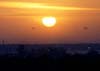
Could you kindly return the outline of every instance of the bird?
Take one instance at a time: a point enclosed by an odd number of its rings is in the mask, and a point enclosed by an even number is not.
[[[32,29],[35,29],[35,27],[32,27]]]
[[[85,30],[88,30],[88,27],[86,26],[82,28]]]

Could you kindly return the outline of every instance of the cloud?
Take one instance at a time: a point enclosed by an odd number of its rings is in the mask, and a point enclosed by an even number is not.
[[[74,7],[66,6],[54,5],[50,5],[46,3],[40,3],[26,2],[22,2],[18,1],[20,2],[16,1],[17,2],[13,1],[0,1],[0,16],[8,15],[6,16],[11,15],[23,15],[21,16],[25,15],[23,16],[28,15],[29,17],[29,15],[33,16],[32,15],[36,16],[35,15],[37,16],[38,14],[38,16],[43,15],[61,15],[59,14],[66,15],[64,14],[68,13],[69,10],[71,12],[78,11],[76,12],[81,11],[82,12],[87,11],[92,12],[90,11],[94,11],[98,12],[96,11],[100,12],[100,9],[98,8],[88,8],[76,7],[72,6]]]
[[[4,1],[0,2],[0,7],[7,8],[13,8],[26,9],[35,9],[33,8],[40,9],[45,9],[58,10],[100,10],[100,9],[92,8],[86,8],[72,7],[58,6],[50,6],[49,4],[49,6],[45,4],[41,3],[37,3],[27,2],[7,2],[5,1],[3,2]]]

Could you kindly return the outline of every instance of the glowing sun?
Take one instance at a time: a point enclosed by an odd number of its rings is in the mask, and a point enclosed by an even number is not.
[[[43,17],[42,20],[43,25],[47,27],[51,27],[55,26],[56,22],[56,18],[54,17]]]

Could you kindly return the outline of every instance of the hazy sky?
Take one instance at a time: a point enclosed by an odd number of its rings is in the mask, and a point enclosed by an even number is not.
[[[100,0],[0,0],[1,1],[11,1],[24,2],[30,2],[43,3],[47,3],[56,4],[70,6],[74,6],[87,7],[96,7],[100,8]]]
[[[43,44],[50,43],[100,43],[100,4],[100,0],[62,0],[49,0],[51,1],[45,0],[0,0],[0,40],[5,40],[5,43],[34,43],[38,44],[45,43]],[[54,16],[57,20],[57,22],[55,26],[50,28],[45,27],[42,23],[41,19],[46,16]],[[84,29],[87,28],[89,29]],[[33,26],[33,30],[32,28]],[[2,43],[1,41],[0,43]]]

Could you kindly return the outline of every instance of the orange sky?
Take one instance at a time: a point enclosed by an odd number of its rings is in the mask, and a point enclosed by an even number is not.
[[[100,3],[99,5],[100,1],[100,0],[0,0],[1,1],[11,1],[24,2],[30,2],[43,3],[50,3],[48,4],[52,3],[50,4],[56,4],[70,6],[74,6],[72,5],[76,6],[87,7],[96,7],[100,8]]]
[[[100,19],[100,0],[65,0],[49,0],[51,1],[45,0],[24,0],[4,0],[0,1],[0,40],[5,40],[5,43],[34,43],[39,44],[44,43],[96,43],[96,42],[100,43]],[[41,20],[43,16],[55,16],[57,19],[57,25],[51,28],[47,28],[42,25]],[[88,29],[84,31],[84,27],[88,27]],[[34,27],[34,29],[31,28]]]

